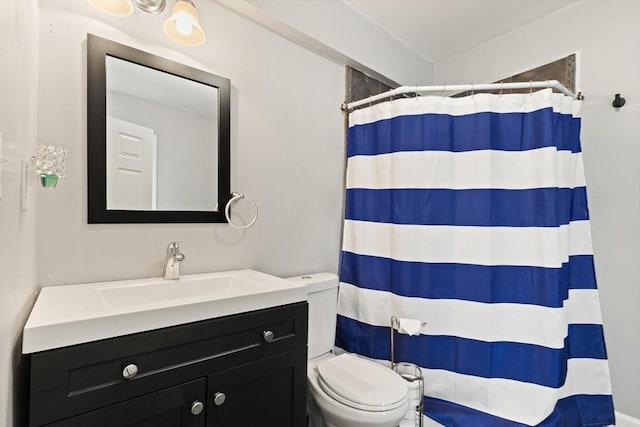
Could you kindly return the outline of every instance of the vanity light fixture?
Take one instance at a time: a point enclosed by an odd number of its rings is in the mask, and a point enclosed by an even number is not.
[[[138,9],[151,14],[158,14],[164,11],[166,4],[166,0],[131,0],[132,2]]]
[[[199,16],[194,4],[191,0],[177,0],[172,9],[170,17],[164,22],[163,29],[167,36],[178,43],[188,46],[201,46],[206,40],[205,34],[199,22]],[[152,14],[157,14],[162,12],[165,8],[166,4],[166,0],[86,0],[103,13],[118,17],[125,17],[132,14],[135,7],[142,11]]]
[[[166,0],[86,0],[103,13],[118,17],[125,17],[132,14],[134,5],[139,9],[147,13],[156,14],[162,12],[164,9],[166,4]]]
[[[200,26],[198,13],[192,1],[188,0],[178,0],[173,7],[171,16],[165,22],[163,28],[168,37],[181,44],[189,46],[198,46],[203,44],[206,38],[204,32]]]

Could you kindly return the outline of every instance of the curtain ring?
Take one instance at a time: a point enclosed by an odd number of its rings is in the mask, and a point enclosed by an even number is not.
[[[499,95],[502,96],[503,92],[503,88],[504,82],[501,82],[500,84]]]
[[[530,95],[532,94],[533,88],[533,80],[530,80]]]
[[[443,85],[442,96],[445,97],[446,97],[446,85]]]
[[[471,96],[474,96],[475,92],[474,88],[474,84],[472,82],[471,87]]]

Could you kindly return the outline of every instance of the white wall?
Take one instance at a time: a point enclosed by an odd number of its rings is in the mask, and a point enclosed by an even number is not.
[[[375,23],[353,10],[349,5],[337,0],[309,0],[301,1],[279,0],[217,0],[222,3],[268,27],[303,45],[337,61],[341,61],[389,84],[389,80],[404,85],[422,85],[431,84],[433,77],[433,64],[408,47]]]
[[[492,81],[554,60],[577,51],[581,53],[578,66],[579,88],[585,95],[582,110],[582,138],[596,266],[613,387],[615,410],[640,419],[640,261],[640,193],[637,186],[640,181],[640,67],[640,3],[636,0],[586,0],[564,10],[513,31],[464,53],[437,63],[435,67],[436,84],[448,84]],[[618,112],[610,106],[615,93],[621,93],[628,103]]]
[[[0,426],[25,425],[19,415],[13,411],[14,406],[22,404],[22,392],[26,386],[24,379],[24,369],[18,364],[21,351],[21,330],[33,300],[36,286],[35,269],[36,236],[35,205],[32,197],[32,208],[23,213],[20,206],[20,161],[31,155],[36,137],[37,69],[37,26],[32,25],[38,18],[36,1],[1,0],[0,5],[0,128],[3,142],[2,157],[8,158],[8,162],[0,164],[0,181],[2,196],[0,200]]]
[[[157,276],[162,274],[166,245],[173,240],[181,240],[184,254],[183,273],[190,273],[241,268],[253,268],[281,276],[318,271],[337,272],[341,219],[343,166],[343,116],[338,108],[344,96],[344,71],[342,67],[279,37],[213,2],[200,2],[196,5],[209,40],[200,48],[181,47],[165,37],[160,26],[170,12],[169,8],[159,17],[138,12],[120,20],[100,13],[85,1],[49,0],[40,4],[40,95],[38,127],[40,141],[64,145],[70,152],[68,174],[55,190],[40,194],[38,214],[38,280],[40,285],[53,285],[91,281]],[[86,225],[86,102],[85,69],[87,32],[230,78],[232,85],[232,189],[253,198],[260,210],[259,220],[254,227],[244,232],[238,231],[225,224]]]

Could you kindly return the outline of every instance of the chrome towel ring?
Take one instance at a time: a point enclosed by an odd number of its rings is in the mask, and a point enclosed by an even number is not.
[[[257,219],[258,215],[258,210],[257,206],[254,201],[247,197],[239,193],[233,192],[231,199],[227,203],[225,209],[225,216],[229,225],[236,229],[246,229],[254,225]],[[253,219],[244,225],[238,225],[233,223],[230,217],[230,210],[231,206],[237,202],[242,199],[244,199],[250,202],[253,207],[254,213]]]

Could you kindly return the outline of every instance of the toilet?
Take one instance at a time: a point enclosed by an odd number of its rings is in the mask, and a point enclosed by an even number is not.
[[[406,382],[395,372],[379,363],[348,353],[337,355],[332,352],[334,346],[337,309],[338,279],[336,275],[329,273],[320,273],[288,278],[291,280],[303,284],[307,287],[309,309],[308,336],[308,365],[307,370],[309,427],[396,427],[408,410],[408,387]]]

